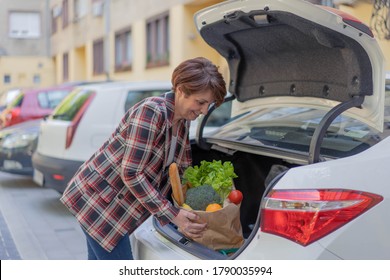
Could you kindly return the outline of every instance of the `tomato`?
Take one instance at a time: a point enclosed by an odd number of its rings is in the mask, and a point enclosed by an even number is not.
[[[241,191],[237,190],[232,190],[229,195],[228,198],[232,203],[237,204],[241,203],[242,199],[243,199],[243,195]]]

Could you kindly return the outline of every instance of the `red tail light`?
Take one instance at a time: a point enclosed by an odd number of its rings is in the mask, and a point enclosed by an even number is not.
[[[325,189],[323,190],[273,190],[266,196],[262,204],[261,217],[261,231],[281,236],[304,246],[306,246],[334,231],[352,220],[383,200],[383,197],[375,194],[350,190],[336,189],[329,190]]]
[[[58,181],[63,181],[64,180],[64,176],[60,174],[54,174],[52,175],[53,179],[54,179]]]
[[[73,140],[74,135],[79,124],[85,112],[89,105],[92,101],[94,96],[95,96],[95,93],[92,93],[87,99],[78,111],[77,113],[72,120],[71,125],[67,128],[66,137],[65,149],[69,148]]]
[[[7,113],[5,122],[5,126],[10,126],[18,123],[21,122],[20,115],[20,108],[16,107],[17,108],[13,108]]]

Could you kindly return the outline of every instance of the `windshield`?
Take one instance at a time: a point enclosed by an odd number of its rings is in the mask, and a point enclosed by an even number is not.
[[[52,90],[39,92],[37,97],[38,99],[39,106],[42,108],[53,109],[59,104],[70,91],[70,89],[66,89],[68,90]]]
[[[223,144],[229,142],[238,144],[251,146],[253,148],[265,147],[274,149],[308,153],[312,137],[315,130],[327,111],[304,107],[295,107],[283,108],[279,107],[271,108],[263,108],[257,107],[236,117],[213,133],[205,133],[205,138],[210,142]],[[380,133],[359,121],[343,115],[338,116],[332,123],[325,134],[321,148],[320,155],[327,157],[344,157],[358,153],[374,145],[389,135],[390,129],[390,89],[386,89],[384,133]]]
[[[55,119],[67,121],[72,121],[82,108],[87,101],[94,94],[92,91],[77,89],[73,91],[66,97],[62,101],[54,110],[50,117],[51,119]]]

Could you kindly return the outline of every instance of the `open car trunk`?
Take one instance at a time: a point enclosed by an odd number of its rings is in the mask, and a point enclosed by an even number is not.
[[[196,242],[190,240],[177,231],[176,227],[172,224],[162,227],[157,220],[154,220],[154,226],[159,233],[181,248],[202,259],[224,259],[235,256],[231,253],[239,254],[241,249],[242,251],[259,229],[260,221],[260,217],[259,213],[261,200],[266,191],[266,186],[270,187],[283,173],[287,169],[294,166],[280,159],[274,158],[237,151],[233,153],[225,152],[214,150],[207,150],[201,149],[198,145],[193,144],[192,149],[193,161],[193,165],[199,165],[202,160],[210,161],[215,160],[228,161],[232,162],[235,172],[238,176],[234,181],[235,188],[242,192],[244,198],[241,204],[240,211],[240,218],[243,231],[243,235],[246,241],[238,250],[226,250],[215,251],[204,246]]]

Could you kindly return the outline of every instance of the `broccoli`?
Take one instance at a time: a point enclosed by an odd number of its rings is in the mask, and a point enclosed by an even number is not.
[[[211,203],[221,203],[221,198],[219,194],[214,190],[212,186],[208,185],[201,185],[201,186],[189,188],[186,193],[186,199],[185,203],[195,210],[205,210],[207,206]]]

